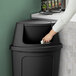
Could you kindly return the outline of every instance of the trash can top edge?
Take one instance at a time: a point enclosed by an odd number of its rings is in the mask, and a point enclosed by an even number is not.
[[[55,47],[49,48],[51,47],[47,48],[25,48],[15,47],[11,47],[11,50],[14,52],[25,52],[30,53],[28,52],[32,53],[33,51],[33,53],[44,52],[48,52],[57,51],[61,51],[58,49],[61,49],[61,46],[56,47],[54,48]],[[46,50],[47,49],[49,50]]]
[[[61,43],[60,45],[48,46],[45,45],[41,46],[13,46],[12,44],[11,48],[19,48],[30,49],[36,49],[40,48],[44,49],[51,48],[62,48],[62,47]],[[29,47],[30,47],[31,48],[29,48]]]
[[[56,43],[44,44],[23,44],[25,43],[21,44],[17,44],[13,43],[12,45],[11,43],[11,47],[22,47],[26,48],[31,47],[29,48],[38,47],[53,47],[62,46],[62,44],[60,43]]]

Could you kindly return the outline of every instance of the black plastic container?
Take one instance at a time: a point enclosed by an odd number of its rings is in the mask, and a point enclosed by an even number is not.
[[[38,20],[30,20],[26,21],[20,22],[16,24],[16,28],[15,32],[14,39],[13,43],[11,47],[12,52],[13,64],[13,76],[58,76],[59,64],[60,55],[60,51],[62,46],[60,42],[58,34],[56,35],[55,35],[50,44],[40,44],[40,41],[45,34],[46,34],[50,31],[52,26],[53,26],[54,23],[52,21]]]

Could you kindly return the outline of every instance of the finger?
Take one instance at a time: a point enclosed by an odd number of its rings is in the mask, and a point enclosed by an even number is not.
[[[49,40],[48,38],[47,43],[51,41]]]
[[[45,40],[46,44],[48,41],[49,40]]]
[[[45,42],[45,38],[41,39],[44,41],[42,42]]]
[[[46,41],[48,40],[44,39],[45,42],[48,42]]]
[[[48,39],[47,44],[49,41]]]

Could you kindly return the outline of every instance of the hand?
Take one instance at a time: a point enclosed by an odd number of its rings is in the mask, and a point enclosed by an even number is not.
[[[42,40],[44,41],[42,42],[48,43],[46,42],[51,42],[49,41],[53,38],[52,34],[51,36],[49,32]]]
[[[49,40],[52,40],[53,36],[57,33],[53,30],[51,30],[45,37],[44,36],[42,40],[46,43],[51,41]]]

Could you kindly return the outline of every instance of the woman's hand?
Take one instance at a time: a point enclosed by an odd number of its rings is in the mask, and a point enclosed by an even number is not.
[[[44,41],[42,42],[48,43],[46,42],[50,42],[50,40],[54,37],[49,33],[42,39]]]
[[[49,43],[51,39],[52,41],[53,36],[57,33],[53,30],[51,30],[45,37],[44,36],[42,40],[47,43],[48,41]]]

